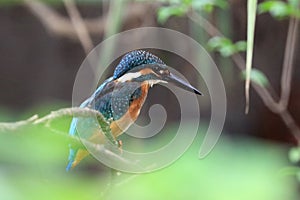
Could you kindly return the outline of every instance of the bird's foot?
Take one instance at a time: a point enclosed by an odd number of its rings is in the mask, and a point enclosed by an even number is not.
[[[123,150],[122,149],[122,144],[123,146],[122,140],[117,140],[117,144],[119,149],[122,155]]]
[[[119,148],[122,148],[123,142],[122,144],[122,140],[117,140],[117,144]]]

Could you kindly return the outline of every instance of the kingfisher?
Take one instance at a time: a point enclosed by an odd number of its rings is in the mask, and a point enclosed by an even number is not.
[[[82,108],[88,107],[99,111],[109,123],[110,130],[115,140],[131,126],[135,122],[146,99],[149,89],[154,85],[160,83],[171,83],[185,90],[201,95],[201,92],[187,82],[170,72],[169,67],[158,57],[144,50],[134,50],[123,56],[121,60],[114,70],[113,75],[104,81],[95,91],[92,95],[83,102],[80,106]],[[73,136],[78,136],[78,132],[84,132],[83,137],[89,141],[99,144],[103,143],[105,139],[100,127],[94,125],[98,123],[95,118],[82,118],[74,117],[70,125],[69,134]],[[81,148],[70,145],[70,149],[68,163],[66,170],[68,171],[76,166],[85,157],[90,153],[85,149]]]

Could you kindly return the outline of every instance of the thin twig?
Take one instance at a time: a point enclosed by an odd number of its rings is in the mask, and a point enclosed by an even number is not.
[[[281,118],[285,123],[288,128],[293,135],[295,137],[298,144],[299,146],[300,144],[300,130],[294,119],[291,115],[289,111],[285,109],[286,110],[283,110],[279,113],[278,113]]]
[[[38,115],[35,115],[29,118],[29,119],[16,122],[10,123],[9,122],[7,123],[1,122],[0,125],[0,132],[14,131],[20,128],[32,123],[38,119]]]
[[[286,45],[285,49],[285,53],[283,66],[281,80],[281,95],[280,99],[279,104],[283,110],[287,108],[290,96],[293,71],[293,63],[295,52],[296,42],[298,34],[299,19],[293,17],[290,19]]]
[[[67,11],[70,17],[72,24],[73,25],[76,32],[79,40],[84,50],[87,55],[93,48],[93,43],[85,24],[75,4],[73,0],[63,0],[64,3]]]

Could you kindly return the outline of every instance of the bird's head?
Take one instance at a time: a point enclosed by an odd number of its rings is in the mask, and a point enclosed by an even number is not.
[[[137,50],[127,53],[121,60],[114,72],[114,79],[120,82],[135,82],[146,83],[152,86],[158,83],[171,83],[185,90],[196,93],[196,94],[201,95],[201,92],[192,86],[187,82],[170,72],[168,67],[161,59],[154,55],[148,52],[141,50]]]

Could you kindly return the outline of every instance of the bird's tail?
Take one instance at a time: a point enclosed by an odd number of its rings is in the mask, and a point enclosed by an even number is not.
[[[81,149],[76,150],[72,149],[70,149],[69,155],[69,159],[67,160],[69,160],[68,164],[66,168],[66,171],[69,171],[78,165],[78,163],[88,155],[89,155],[89,152],[87,150]]]

